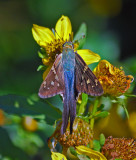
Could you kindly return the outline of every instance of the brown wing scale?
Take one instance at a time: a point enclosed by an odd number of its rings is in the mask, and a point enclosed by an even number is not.
[[[62,54],[58,55],[58,56],[53,65],[47,76],[41,85],[39,90],[39,94],[38,95],[42,98],[48,98],[54,96],[58,94],[61,94],[61,96],[64,92],[64,77],[62,63]]]
[[[76,75],[75,73],[76,77],[76,89],[78,93],[82,93],[82,92],[92,96],[99,96],[103,94],[103,89],[100,83],[96,77],[84,61],[79,54],[75,53],[76,68],[75,69]]]

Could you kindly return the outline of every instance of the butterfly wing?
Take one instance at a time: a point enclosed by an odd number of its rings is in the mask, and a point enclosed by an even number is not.
[[[42,98],[48,98],[54,96],[58,94],[64,94],[64,75],[62,63],[62,54],[59,54],[52,67],[47,76],[41,85],[39,91],[38,95]]]
[[[76,75],[75,73],[76,78],[75,76],[76,82],[76,89],[78,93],[82,93],[82,92],[92,96],[99,96],[103,94],[103,89],[100,83],[96,77],[84,61],[79,54],[75,53],[76,68],[75,69]]]

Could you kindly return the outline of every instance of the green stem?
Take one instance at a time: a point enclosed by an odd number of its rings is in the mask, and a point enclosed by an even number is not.
[[[98,98],[96,98],[94,104],[92,111],[92,117],[95,117],[94,116],[97,111],[98,104],[99,102]],[[94,118],[92,118],[90,121],[90,126],[93,131],[94,125]]]
[[[78,116],[81,115],[83,115],[84,114],[86,105],[88,101],[88,95],[84,93],[82,93],[82,102],[79,107],[78,112]]]

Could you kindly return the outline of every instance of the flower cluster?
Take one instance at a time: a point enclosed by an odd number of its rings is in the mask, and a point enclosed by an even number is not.
[[[48,143],[50,148],[52,148],[51,141],[52,138],[54,138],[56,143],[55,144],[58,142],[64,147],[62,148],[69,148],[71,146],[76,147],[74,146],[84,145],[86,146],[87,145],[92,141],[93,137],[93,133],[90,128],[89,124],[83,120],[79,118],[76,118],[73,125],[73,131],[71,135],[70,132],[70,122],[68,125],[66,131],[63,135],[60,133],[61,125],[62,122],[60,122],[57,126],[55,131],[53,135],[49,138]]]

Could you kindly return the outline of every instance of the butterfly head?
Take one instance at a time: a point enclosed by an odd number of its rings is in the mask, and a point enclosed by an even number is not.
[[[74,46],[72,42],[65,42],[63,45],[63,49],[65,50],[70,49],[74,49]]]

